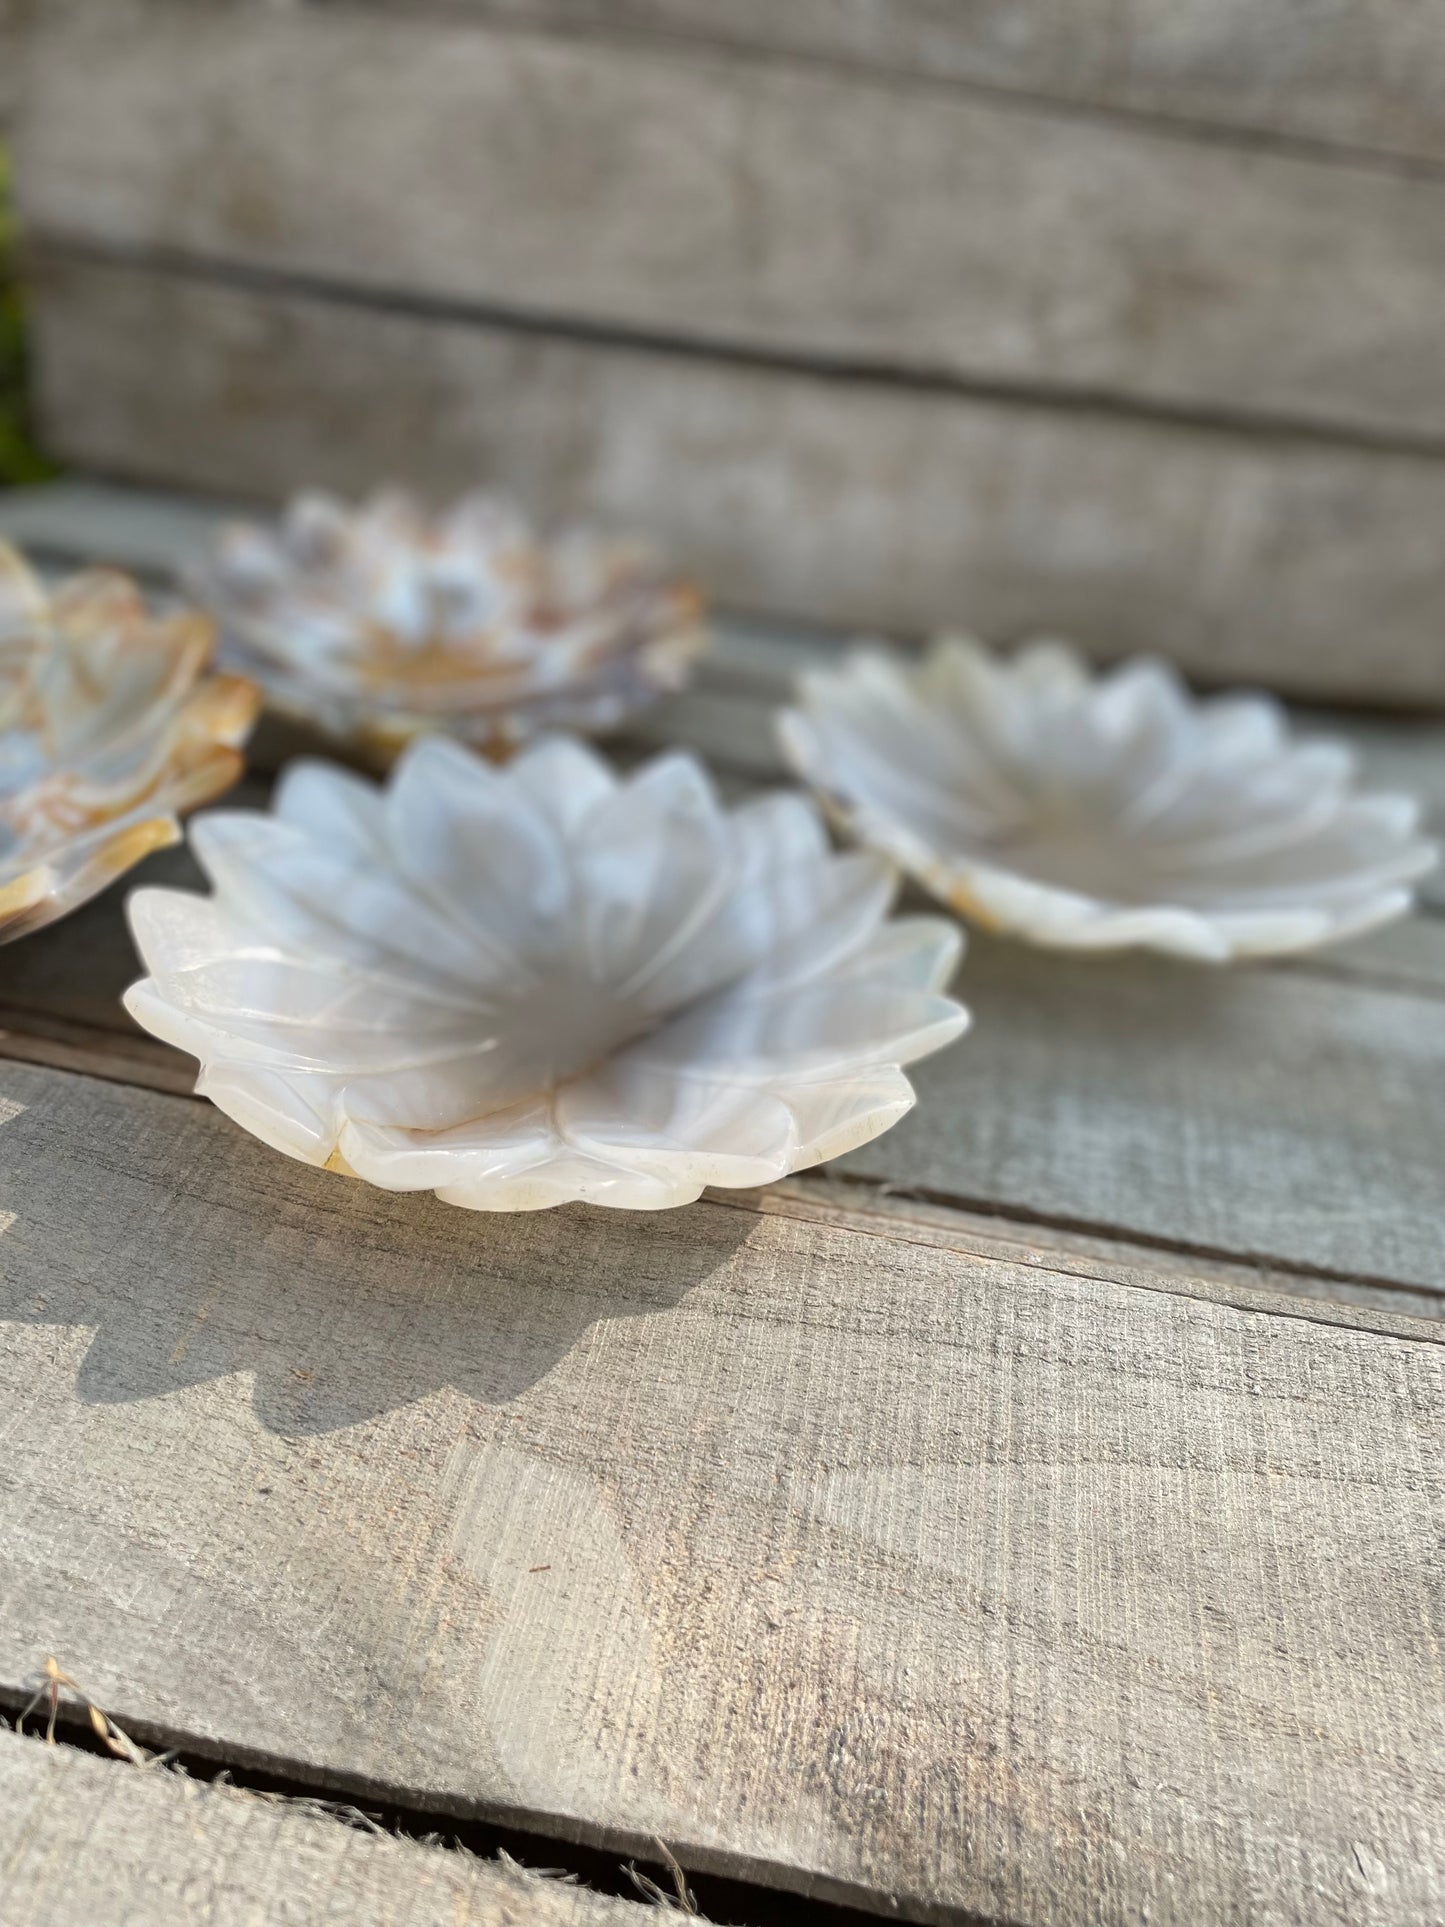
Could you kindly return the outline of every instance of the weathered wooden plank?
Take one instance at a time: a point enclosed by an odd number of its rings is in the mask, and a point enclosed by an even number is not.
[[[1166,1251],[1036,1219],[1011,1221],[998,1206],[930,1205],[908,1190],[906,1175],[880,1183],[841,1176],[826,1168],[757,1195],[758,1208],[836,1216],[842,1210],[854,1224],[879,1215],[897,1221],[898,1236],[946,1241],[958,1248],[1071,1270],[1155,1289],[1181,1289],[1251,1308],[1270,1292],[1339,1306],[1360,1305],[1417,1319],[1445,1319],[1445,1282],[1416,1289],[1246,1261]],[[54,959],[38,952],[16,989],[31,1000],[19,1009],[0,1009],[0,1057],[178,1095],[194,1094],[194,1061],[135,1031],[117,997],[110,996],[135,974],[115,900],[103,912],[97,907],[67,938],[53,937]],[[74,967],[76,956],[100,955],[107,966],[99,972]],[[170,880],[194,886],[201,880],[184,870]],[[56,1003],[83,1016],[55,1017]],[[1319,1305],[1307,1310],[1301,1302],[1298,1315],[1320,1316]]]
[[[1376,1286],[1144,1245],[1036,1220],[1012,1219],[996,1209],[977,1210],[928,1202],[898,1186],[863,1184],[824,1167],[754,1193],[758,1210],[813,1217],[859,1229],[871,1224],[886,1235],[983,1257],[1110,1280],[1127,1286],[1214,1299],[1240,1308],[1327,1322],[1356,1323],[1365,1307],[1370,1330],[1420,1336],[1422,1319],[1437,1325],[1445,1314],[1445,1292]]]
[[[39,17],[19,131],[21,203],[35,232],[117,248],[161,248],[413,298],[420,295],[785,357],[933,373],[961,380],[1366,431],[1445,449],[1445,180],[1184,139],[1166,131],[692,49],[531,34],[445,18],[393,20],[366,10],[179,6],[168,0],[56,8]]]
[[[855,1225],[879,1216],[890,1219],[898,1236],[1076,1272],[1150,1289],[1174,1290],[1255,1309],[1276,1293],[1288,1294],[1289,1315],[1347,1317],[1343,1307],[1370,1306],[1374,1329],[1399,1330],[1399,1320],[1445,1320],[1445,1287],[1413,1289],[1188,1252],[1181,1254],[1028,1217],[1011,1219],[999,1208],[933,1204],[908,1191],[905,1179],[881,1184],[835,1175],[825,1168],[755,1195],[758,1208],[835,1219],[841,1212]],[[118,1003],[107,1010],[105,1024],[58,1019],[33,1009],[0,1013],[0,1057],[180,1096],[194,1095],[193,1061],[116,1025],[127,1021]]]
[[[1339,727],[1355,748],[1363,765],[1379,783],[1419,798],[1430,833],[1445,840],[1445,724],[1421,719],[1365,717],[1342,719],[1324,713],[1304,719],[1322,733]],[[1445,874],[1437,871],[1423,881],[1420,892],[1425,901],[1445,908]]]
[[[653,31],[754,50],[845,62],[869,69],[988,86],[1090,106],[1163,113],[1186,121],[1363,146],[1398,155],[1445,159],[1445,14],[1433,3],[1404,7],[1381,0],[1341,8],[1304,0],[1133,0],[971,0],[967,7],[933,0],[793,0],[784,8],[763,0],[543,0],[443,0],[451,12],[596,31]],[[411,11],[413,0],[371,0],[395,12]]]
[[[40,279],[38,391],[47,440],[67,460],[139,479],[277,496],[304,480],[354,491],[398,472],[438,493],[500,476],[540,511],[591,514],[649,529],[725,603],[903,633],[963,622],[999,641],[1033,628],[1072,634],[1101,657],[1153,648],[1211,680],[1261,680],[1300,694],[1441,703],[1445,687],[1438,623],[1445,598],[1445,463],[1034,407],[1021,407],[404,316],[52,256]]]
[[[195,1083],[195,1066],[148,1038],[120,1028],[121,1011],[107,1012],[106,1024],[53,1018],[47,1011],[30,1008],[9,1009],[0,1004],[0,1058],[45,1065],[182,1095],[191,1094]]]
[[[1445,996],[1445,920],[1437,912],[1443,886],[1438,876],[1425,880],[1426,902],[1422,912],[1338,947],[1280,963],[1279,968],[1351,981]]]
[[[128,569],[149,576],[177,577],[201,554],[220,521],[249,512],[248,505],[178,492],[121,486],[80,477],[0,491],[0,536],[29,550],[39,563],[57,570],[100,564]]]
[[[507,1865],[346,1825],[318,1809],[91,1756],[0,1731],[0,1927],[89,1927],[96,1921],[204,1920],[211,1927],[263,1927],[322,1918],[341,1927],[629,1927],[645,1918],[636,1906]]]
[[[978,1208],[927,1204],[911,1191],[907,1163],[901,1158],[885,1161],[895,1176],[880,1181],[838,1176],[829,1168],[760,1196],[760,1207],[796,1210],[805,1195],[809,1212],[845,1209],[853,1221],[879,1213],[901,1220],[899,1235],[917,1236],[922,1225],[933,1238],[943,1226],[955,1244],[963,1236],[970,1250],[1015,1258],[1026,1245],[1038,1262],[1165,1290],[1184,1286],[1195,1295],[1217,1289],[1231,1303],[1254,1306],[1262,1293],[1278,1293],[1430,1319],[1445,1318],[1445,1278],[1412,1288],[1397,1282],[1373,1282],[1291,1268],[1282,1257],[1272,1266],[1244,1253],[1234,1261],[1192,1252],[1182,1257],[1128,1242],[1136,1214],[1113,1238],[1028,1217],[1028,1209],[1014,1204],[1015,1223],[1000,1206],[978,1199]],[[0,1008],[0,1057],[178,1095],[193,1094],[194,1061],[137,1032],[119,1001],[119,992],[137,972],[116,895],[80,914],[76,922],[12,955],[17,1008]],[[201,880],[190,865],[179,859],[158,873],[147,871],[142,880],[199,887]],[[1047,1115],[1047,1092],[1024,1089],[1011,1095],[1011,1111]],[[1163,1195],[1152,1200],[1156,1212],[1168,1213],[1180,1181],[1177,1168],[1166,1164]],[[976,1173],[954,1174],[953,1183],[976,1181]],[[1054,1144],[1054,1155],[1066,1158],[1069,1146]]]
[[[424,1199],[384,1197],[274,1157],[183,1101],[5,1066],[3,1317],[6,1451],[0,1466],[0,1681],[11,1694],[44,1652],[58,1652],[123,1726],[439,1811],[496,1813],[624,1847],[661,1832],[684,1859],[928,1918],[1169,1923],[1228,1917],[1397,1926],[1438,1912],[1445,1867],[1440,1655],[1428,1632],[1445,1365],[1439,1345],[1312,1323],[710,1203],[652,1218],[567,1212],[482,1222]]]
[[[974,1029],[960,1046],[915,1069],[919,1107],[885,1138],[840,1162],[843,1170],[1010,1210],[1295,1266],[1436,1289],[1442,1286],[1440,1145],[1445,1144],[1445,1030],[1439,1000],[1281,971],[1206,972],[1143,956],[1084,962],[974,935],[957,987],[974,1012]]]

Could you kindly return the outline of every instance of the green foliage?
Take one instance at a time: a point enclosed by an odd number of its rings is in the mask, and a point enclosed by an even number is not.
[[[9,168],[6,150],[0,145],[0,487],[41,480],[52,472],[27,435],[25,408],[25,345],[23,303],[15,268],[16,234],[9,192]]]

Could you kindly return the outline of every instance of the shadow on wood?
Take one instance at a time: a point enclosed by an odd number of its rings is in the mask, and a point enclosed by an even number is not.
[[[90,1083],[70,1085],[63,1115],[44,1095],[5,1122],[1,1215],[16,1214],[5,1238],[0,1319],[96,1327],[75,1388],[85,1403],[150,1399],[238,1371],[253,1375],[255,1410],[265,1426],[287,1437],[326,1432],[412,1403],[449,1384],[472,1400],[503,1405],[543,1379],[599,1322],[670,1308],[727,1262],[759,1223],[752,1215],[699,1207],[683,1215],[566,1210],[506,1217],[470,1213],[438,1203],[430,1194],[392,1195],[280,1158],[206,1107],[187,1112],[185,1168],[176,1168],[172,1103]],[[74,1098],[83,1089],[86,1115],[77,1125]]]

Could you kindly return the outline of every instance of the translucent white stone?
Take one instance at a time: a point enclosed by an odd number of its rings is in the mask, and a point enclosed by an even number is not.
[[[914,1102],[901,1066],[958,1036],[967,1014],[943,993],[961,954],[958,927],[935,917],[888,920],[896,872],[877,855],[834,855],[814,808],[798,796],[769,797],[726,812],[695,757],[671,752],[623,779],[574,738],[545,738],[500,770],[446,737],[423,737],[404,751],[386,789],[320,762],[292,765],[269,813],[214,812],[195,823],[191,842],[215,889],[212,898],[149,888],[131,896],[132,929],[150,975],[127,994],[127,1007],[145,1028],[201,1059],[199,1089],[247,1129],[287,1154],[398,1190],[435,1189],[445,1201],[483,1210],[527,1209],[579,1200],[643,1210],[689,1202],[707,1185],[752,1187],[840,1154],[888,1129]]]
[[[434,517],[405,495],[384,491],[353,509],[324,495],[300,495],[274,529],[242,524],[223,530],[191,586],[221,620],[225,659],[261,683],[271,707],[385,763],[415,734],[441,730],[497,756],[554,727],[596,731],[614,727],[661,694],[679,687],[705,640],[699,597],[686,585],[669,578],[640,549],[573,528],[546,539],[505,499],[474,494]]]
[[[194,614],[154,615],[129,577],[97,569],[75,577],[48,595],[18,552],[0,543],[0,944],[52,922],[94,895],[147,854],[179,838],[178,813],[222,794],[242,773],[241,749],[259,706],[258,691],[243,679],[202,674],[213,644],[212,624]]]
[[[1096,675],[1065,645],[1040,641],[1004,659],[966,641],[946,640],[915,666],[867,649],[801,679],[798,706],[780,718],[781,741],[792,765],[859,840],[889,855],[941,900],[984,926],[1063,948],[1100,951],[1137,945],[1209,962],[1303,950],[1355,934],[1407,912],[1411,884],[1435,865],[1439,852],[1418,833],[1418,808],[1407,798],[1359,791],[1349,751],[1335,744],[1294,741],[1279,705],[1259,694],[1196,700],[1168,665],[1145,659]]]

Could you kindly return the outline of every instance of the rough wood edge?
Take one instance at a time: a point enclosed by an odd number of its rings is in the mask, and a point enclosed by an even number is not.
[[[545,1927],[625,1927],[646,1917],[637,1904],[531,1871],[512,1860],[489,1859],[347,1821],[318,1801],[208,1783],[147,1763],[102,1759],[70,1745],[0,1730],[0,1816],[8,1833],[5,1864],[0,1870],[0,1924],[87,1927],[99,1914],[158,1919],[173,1905],[190,1909],[204,1892],[206,1919],[261,1924],[295,1921],[303,1886],[331,1920],[405,1919],[411,1927],[505,1927],[524,1919]]]

